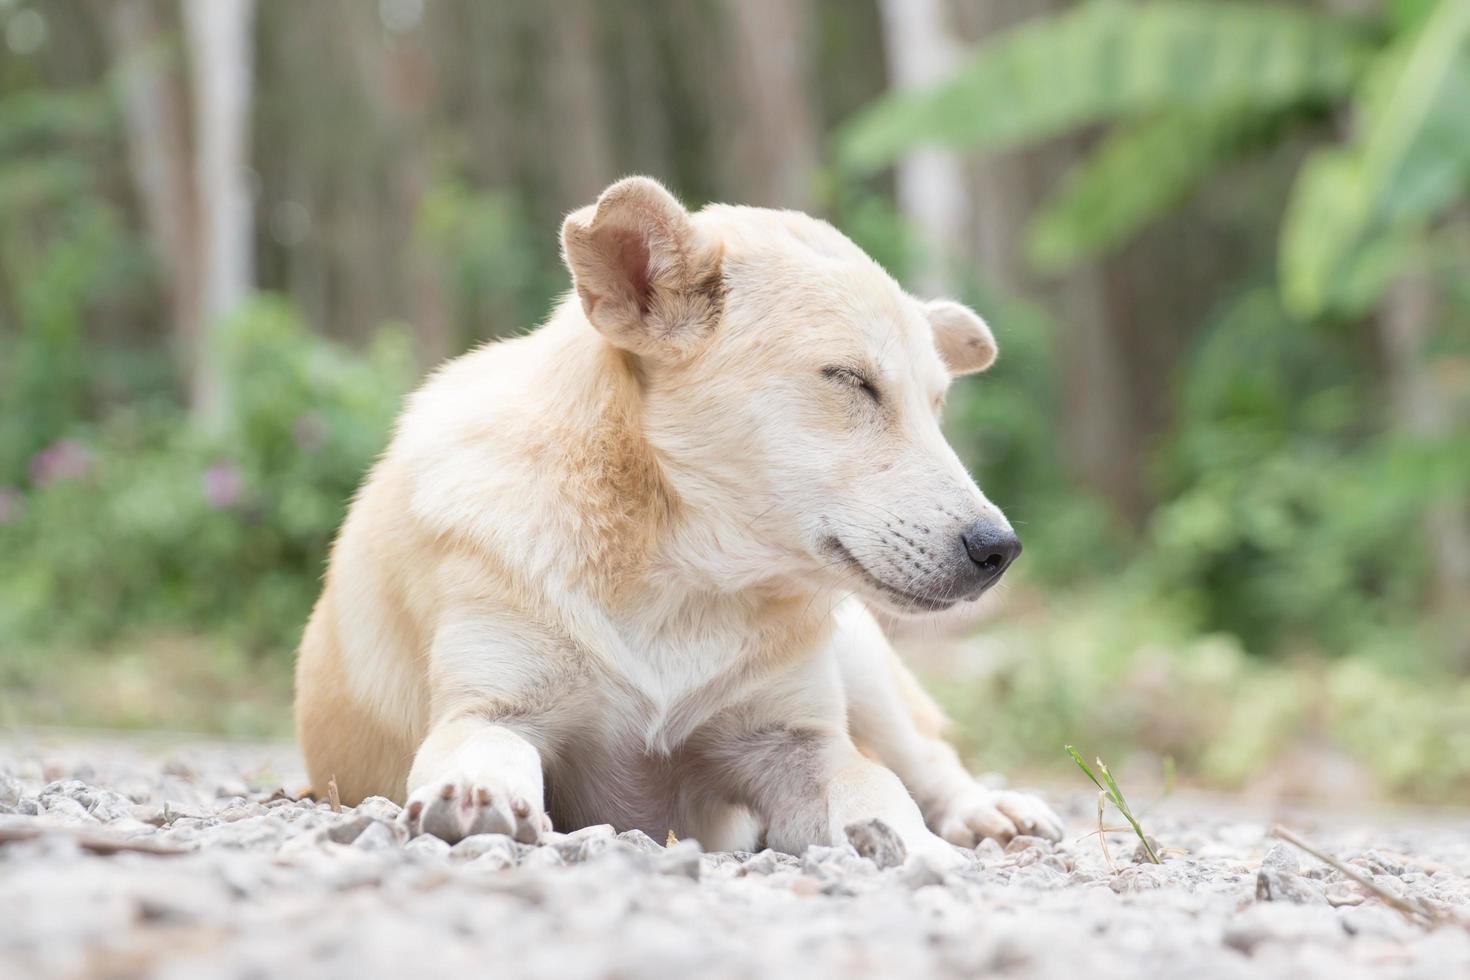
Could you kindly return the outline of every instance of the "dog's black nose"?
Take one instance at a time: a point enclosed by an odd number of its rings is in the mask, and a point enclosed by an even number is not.
[[[961,535],[967,554],[974,564],[982,587],[988,587],[998,579],[1022,551],[1021,543],[1013,531],[1008,528],[1001,528],[992,523],[982,521],[973,525]]]

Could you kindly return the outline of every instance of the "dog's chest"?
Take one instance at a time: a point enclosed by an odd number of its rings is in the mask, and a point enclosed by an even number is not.
[[[618,675],[603,704],[616,725],[638,729],[648,747],[670,750],[712,715],[730,704],[752,680],[761,653],[757,635],[746,623],[716,618],[702,623],[676,623],[663,630],[633,630],[623,633],[621,649],[608,667]]]
[[[637,742],[637,748],[663,755],[672,752],[715,715],[749,697],[774,675],[814,650],[819,630],[796,629],[780,619],[762,618],[748,608],[733,604],[678,611],[661,619],[645,618],[621,626],[601,657],[606,675],[600,700],[604,727]]]

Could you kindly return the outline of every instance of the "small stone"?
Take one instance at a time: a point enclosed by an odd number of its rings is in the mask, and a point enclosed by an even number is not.
[[[74,799],[64,796],[42,797],[38,802],[44,813],[47,817],[56,818],[69,823],[90,823],[94,820],[83,805]]]
[[[352,846],[361,850],[379,852],[394,850],[398,848],[400,841],[396,832],[403,833],[402,829],[393,824],[380,820],[375,820],[361,832],[353,842]]]
[[[583,842],[594,839],[610,839],[617,836],[614,828],[609,824],[600,824],[583,827],[567,833],[563,839],[568,842]]]
[[[916,890],[930,886],[944,884],[944,871],[935,860],[927,854],[913,854],[908,861],[896,872],[899,881],[911,890]]]
[[[1163,857],[1160,846],[1158,841],[1152,837],[1147,836],[1147,847],[1142,839],[1138,842],[1132,854],[1132,860],[1134,864],[1155,863],[1151,855],[1148,848],[1152,848],[1152,852],[1162,861]]]
[[[1325,889],[1325,897],[1328,904],[1334,907],[1348,907],[1360,905],[1366,900],[1362,892],[1355,884],[1344,881],[1328,884]]]
[[[844,857],[857,856],[849,844],[838,847],[815,845],[810,845],[800,858],[800,864],[804,873],[817,877],[822,877],[836,870]]]
[[[1297,850],[1284,842],[1276,842],[1268,850],[1262,861],[1261,868],[1282,874],[1296,875],[1300,873],[1300,865]]]
[[[1314,904],[1324,902],[1325,898],[1321,885],[1310,879],[1297,875],[1278,872],[1263,867],[1257,875],[1255,896],[1258,901],[1284,901],[1296,904]]]
[[[321,839],[340,844],[352,844],[365,831],[371,826],[383,822],[366,815],[356,815],[327,826],[321,831]]]
[[[1376,850],[1369,850],[1350,863],[1359,864],[1375,875],[1386,875],[1396,877],[1403,877],[1408,871],[1405,865],[1395,857]]]
[[[402,809],[399,805],[384,797],[378,796],[372,796],[362,801],[353,811],[357,814],[370,816],[380,820],[391,822],[397,820],[401,814]]]
[[[1147,892],[1159,889],[1166,883],[1168,872],[1162,866],[1150,864],[1128,866],[1121,870],[1110,880],[1109,885],[1115,893],[1124,894]]]
[[[1017,835],[1007,844],[1004,850],[1005,855],[1013,855],[1025,851],[1035,849],[1050,852],[1053,848],[1051,842],[1039,837],[1024,835]]]
[[[662,846],[645,832],[637,829],[633,829],[617,835],[617,839],[632,846],[639,851],[645,853],[653,853],[663,850]]]
[[[496,872],[503,871],[516,866],[517,856],[514,848],[506,848],[487,851],[469,862],[468,868],[478,871],[491,871]]]
[[[1005,852],[997,840],[991,838],[983,838],[975,849],[975,855],[982,863],[987,865],[1005,860]]]
[[[514,841],[508,835],[491,833],[482,833],[463,838],[449,848],[449,855],[453,860],[472,861],[492,851],[505,851],[514,854]]]
[[[537,847],[524,854],[520,860],[521,867],[529,869],[540,868],[559,867],[566,863],[558,851],[552,848]]]
[[[0,774],[0,804],[13,807],[20,802],[22,795],[22,788],[19,782],[7,775]]]
[[[130,816],[137,821],[156,827],[162,827],[165,821],[163,812],[161,808],[145,804],[134,804],[130,812]]]
[[[426,834],[422,834],[409,841],[405,847],[406,852],[422,857],[442,858],[447,856],[451,850],[451,846],[441,839]]]
[[[767,847],[741,866],[740,874],[774,874],[778,871],[796,864],[797,860],[789,854],[782,854]]]
[[[701,867],[702,849],[697,841],[685,838],[656,857],[656,866],[659,873],[667,876],[682,877],[697,881],[701,878]]]
[[[607,852],[627,848],[632,851],[632,845],[620,841],[609,824],[587,826],[560,836],[555,840],[543,840],[542,845],[551,847],[568,863],[579,863],[594,859]]]
[[[878,818],[850,824],[844,830],[849,842],[859,855],[870,860],[881,870],[902,865],[907,857],[907,850],[902,840],[890,826]]]

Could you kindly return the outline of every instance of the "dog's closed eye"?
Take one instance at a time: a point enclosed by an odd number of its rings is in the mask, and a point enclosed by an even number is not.
[[[881,404],[882,400],[881,394],[876,384],[870,375],[859,369],[848,366],[832,365],[823,368],[821,372],[824,377],[830,380],[862,392],[876,404]]]

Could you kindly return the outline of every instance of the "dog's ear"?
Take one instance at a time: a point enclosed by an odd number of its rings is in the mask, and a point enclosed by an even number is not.
[[[724,291],[720,248],[702,240],[685,208],[660,183],[645,177],[628,177],[606,188],[595,204],[569,214],[562,227],[563,256],[588,319],[611,343],[641,356],[675,358],[687,356],[712,332],[722,313]]]
[[[968,307],[950,300],[936,300],[925,304],[925,311],[933,329],[936,347],[942,359],[952,374],[961,375],[983,371],[993,363],[997,354],[997,346],[991,330],[981,317]]]

